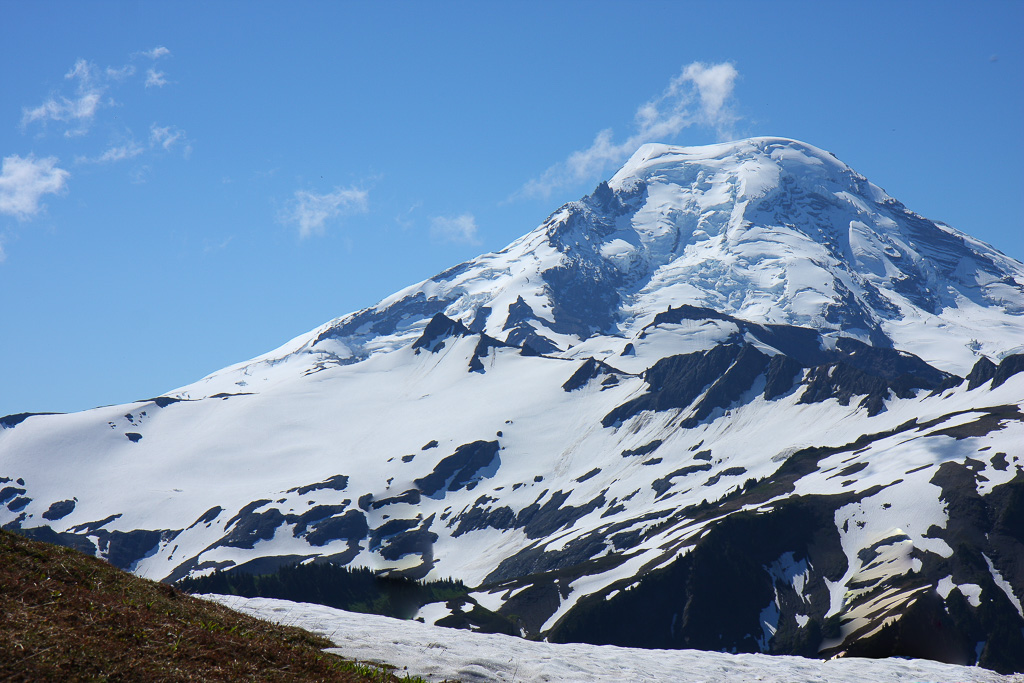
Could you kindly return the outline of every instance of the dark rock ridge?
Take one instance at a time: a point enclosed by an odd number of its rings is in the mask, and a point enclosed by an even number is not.
[[[54,415],[59,413],[26,413],[13,414],[0,417],[0,428],[13,428],[25,420],[30,417],[48,415]]]
[[[585,386],[592,380],[603,377],[607,379],[613,379],[617,384],[618,378],[623,374],[606,363],[592,358],[588,358],[561,387],[567,392],[572,392]]]
[[[502,329],[508,331],[506,343],[513,346],[521,347],[525,352],[528,348],[534,355],[548,354],[560,351],[557,345],[549,339],[538,333],[535,327],[530,324],[531,320],[540,320],[532,309],[520,295],[515,302],[509,306],[507,319]]]
[[[328,478],[324,481],[298,487],[288,489],[288,493],[296,492],[302,495],[319,490],[329,490],[342,491],[347,489],[349,476],[339,474]]]
[[[411,346],[418,354],[422,349],[436,354],[442,350],[450,339],[477,335],[478,341],[469,362],[469,371],[483,373],[485,369],[482,359],[487,358],[492,349],[507,348],[519,348],[524,355],[538,355],[543,352],[534,347],[544,345],[536,340],[540,338],[535,334],[531,337],[521,335],[517,338],[520,343],[502,342],[485,334],[472,332],[460,322],[449,318],[442,313],[437,313],[428,323],[420,337]]]
[[[55,521],[63,518],[70,514],[74,509],[76,505],[76,501],[72,500],[65,500],[53,503],[42,515],[43,518],[50,521]]]
[[[488,468],[497,469],[499,445],[497,441],[478,441],[458,447],[452,455],[441,460],[430,474],[413,482],[425,496],[434,496],[442,491],[455,491],[465,488],[472,489],[480,478],[484,477]]]
[[[783,326],[761,326],[693,307],[685,306],[657,315],[653,325],[684,320],[721,319],[736,323],[766,344],[773,340],[776,348],[794,348],[795,339],[805,344],[797,359],[783,353],[769,357],[749,343],[743,342],[719,344],[707,351],[663,358],[642,374],[649,387],[647,392],[619,406],[602,419],[603,427],[619,424],[644,411],[690,410],[679,426],[689,429],[712,416],[716,410],[724,411],[752,393],[758,380],[763,378],[764,385],[760,392],[767,400],[777,399],[799,386],[804,386],[799,403],[815,403],[835,398],[842,405],[848,405],[854,396],[861,397],[859,405],[872,417],[884,410],[884,401],[892,397],[911,398],[916,390],[935,389],[953,377],[934,368],[912,354],[888,348],[871,347],[854,339],[839,338],[832,350],[824,350],[816,332],[802,328]],[[567,390],[578,388],[588,379],[614,370],[591,358],[566,383]]]
[[[412,343],[411,348],[415,350],[424,349],[432,353],[436,353],[443,348],[445,340],[452,337],[468,336],[471,332],[461,323],[451,319],[441,313],[437,313],[429,321],[420,337]]]

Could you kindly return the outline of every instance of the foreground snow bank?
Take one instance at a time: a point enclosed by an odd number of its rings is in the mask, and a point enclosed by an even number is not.
[[[348,658],[389,664],[432,681],[455,679],[465,683],[490,682],[610,682],[731,683],[741,681],[828,683],[995,683],[1024,682],[1024,676],[1002,676],[983,669],[918,660],[843,659],[824,661],[785,656],[739,655],[688,650],[648,650],[579,644],[555,644],[529,641],[507,636],[474,633],[384,617],[348,612],[319,605],[273,599],[215,595],[200,596],[249,614],[283,624],[297,626],[328,637],[339,646],[331,651]]]

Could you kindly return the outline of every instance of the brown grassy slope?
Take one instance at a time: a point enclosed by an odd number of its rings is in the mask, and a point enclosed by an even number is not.
[[[103,561],[71,549],[34,541],[0,530],[0,681],[328,681],[389,683],[408,680],[345,661],[320,650],[333,644],[325,639],[297,628],[284,627],[243,615],[216,604],[193,598],[171,587],[128,574]]]

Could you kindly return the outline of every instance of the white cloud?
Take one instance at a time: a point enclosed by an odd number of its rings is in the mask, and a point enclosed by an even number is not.
[[[136,157],[144,151],[142,147],[133,142],[110,148],[97,158],[97,161],[103,163],[120,161]]]
[[[124,144],[111,147],[95,158],[79,157],[76,158],[76,163],[112,163],[134,158],[142,154],[146,149],[139,145],[133,140]]]
[[[404,212],[395,217],[395,221],[403,230],[407,230],[413,227],[414,223],[413,215],[418,209],[422,207],[422,202],[418,201]]]
[[[23,108],[21,124],[23,128],[32,122],[49,120],[77,124],[79,128],[70,128],[64,132],[69,137],[84,134],[88,128],[102,103],[102,96],[105,88],[96,82],[95,73],[95,66],[83,59],[78,59],[73,67],[63,76],[68,80],[77,80],[76,95],[71,98],[58,94],[52,95],[40,105],[34,108]]]
[[[58,161],[56,157],[37,159],[31,154],[25,158],[15,155],[5,157],[0,168],[0,213],[10,215],[23,220],[35,215],[41,210],[40,199],[45,194],[55,194],[64,190],[69,173],[57,166]]]
[[[54,122],[65,123],[64,137],[78,137],[88,133],[100,110],[119,105],[113,98],[107,96],[109,89],[124,86],[137,71],[135,64],[100,69],[92,62],[79,58],[64,76],[65,80],[74,82],[74,93],[54,91],[38,106],[22,108],[21,126],[23,130],[31,124]],[[155,68],[147,68],[143,82],[145,88],[160,88],[169,83],[166,73]],[[160,46],[148,51],[133,54],[130,59],[134,60],[140,55],[155,60],[172,54],[166,47]]]
[[[115,81],[122,81],[135,74],[136,70],[134,66],[129,64],[117,69],[108,66],[105,71],[106,77]]]
[[[64,122],[78,122],[83,128],[77,133],[69,129],[70,134],[79,134],[86,129],[94,117],[101,103],[101,91],[94,90],[79,94],[75,99],[70,99],[61,95],[52,96],[40,105],[31,109],[23,107],[22,126],[38,121],[50,120]]]
[[[152,68],[147,70],[147,75],[145,83],[145,88],[154,87],[163,87],[167,82],[164,72],[159,72]]]
[[[738,73],[731,64],[725,63],[708,66],[702,63],[694,62],[687,66],[680,78],[684,81],[692,82],[696,87],[698,91],[704,123],[719,128],[730,125],[736,121],[735,116],[724,110],[725,101],[731,96]]]
[[[317,194],[303,190],[296,191],[290,207],[282,217],[283,222],[298,225],[300,238],[323,234],[328,221],[344,213],[365,213],[368,208],[368,191],[354,188],[339,188],[328,194]]]
[[[90,84],[93,80],[93,72],[96,67],[83,59],[79,58],[69,72],[65,74],[64,78],[69,80],[77,78],[81,84]]]
[[[169,56],[171,53],[169,49],[163,46],[159,46],[150,50],[137,53],[154,60],[162,57]]]
[[[727,106],[738,73],[733,65],[728,63],[709,65],[699,62],[694,62],[684,67],[670,82],[660,95],[637,108],[634,117],[634,133],[622,141],[615,143],[612,128],[601,130],[588,148],[571,153],[566,160],[550,167],[540,176],[527,182],[513,197],[548,197],[554,190],[593,180],[609,163],[621,163],[641,145],[648,142],[668,142],[686,128],[699,124],[715,128],[720,137],[728,137],[730,127],[738,119]]]
[[[173,126],[160,126],[153,122],[150,127],[150,136],[147,144],[140,144],[134,137],[130,129],[126,129],[122,135],[120,144],[114,144],[99,155],[94,157],[79,156],[75,158],[76,163],[113,163],[135,158],[145,153],[149,150],[162,150],[169,152],[181,147],[183,155],[187,158],[192,150],[184,131]]]
[[[22,126],[33,122],[46,119],[64,122],[79,121],[86,124],[92,120],[100,104],[101,93],[97,90],[82,94],[73,100],[60,95],[52,96],[42,104],[32,109],[23,108]]]
[[[481,243],[478,237],[478,227],[472,214],[463,214],[456,217],[433,217],[430,230],[432,237],[439,240],[477,245]]]
[[[185,132],[173,126],[160,127],[154,122],[150,128],[150,141],[151,145],[162,147],[166,151],[170,151],[173,146],[180,142],[186,142]]]

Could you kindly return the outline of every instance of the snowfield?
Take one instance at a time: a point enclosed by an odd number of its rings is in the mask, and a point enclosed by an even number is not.
[[[826,661],[787,656],[721,653],[689,650],[650,650],[581,644],[558,644],[530,641],[503,635],[481,634],[371,615],[353,613],[318,605],[261,598],[246,599],[235,596],[199,595],[245,613],[282,624],[299,627],[329,638],[338,645],[329,651],[344,657],[389,665],[431,681],[457,680],[463,683],[590,683],[632,683],[655,682],[688,683],[731,683],[760,681],[766,683],[1023,683],[1024,675],[1003,676],[980,668],[942,664],[924,660],[843,658]]]

